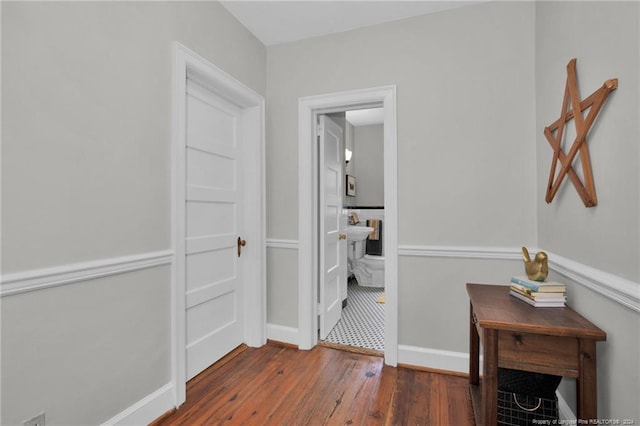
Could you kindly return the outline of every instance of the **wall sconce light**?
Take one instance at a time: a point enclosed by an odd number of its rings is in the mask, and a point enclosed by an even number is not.
[[[347,149],[345,149],[345,164],[348,164],[351,159],[353,154],[351,150]]]

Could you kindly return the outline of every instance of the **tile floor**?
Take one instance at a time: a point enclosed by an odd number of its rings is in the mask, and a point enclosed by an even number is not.
[[[329,342],[370,349],[384,351],[384,311],[385,305],[377,302],[378,297],[383,294],[384,289],[359,286],[353,278],[349,281],[348,290],[347,305],[342,312],[342,318],[329,334],[325,340]]]

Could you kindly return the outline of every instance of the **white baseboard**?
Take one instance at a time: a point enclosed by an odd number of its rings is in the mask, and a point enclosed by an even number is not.
[[[576,424],[570,422],[576,422],[576,416],[571,409],[560,393],[556,391],[556,395],[558,399],[559,417],[560,420],[571,421],[567,424]]]
[[[298,329],[292,327],[284,326],[273,324],[267,324],[267,338],[273,340],[294,345],[299,345]]]
[[[428,368],[464,373],[468,373],[469,367],[469,353],[457,352],[403,345],[398,345],[398,363]]]
[[[168,383],[131,406],[102,424],[102,426],[123,425],[147,425],[175,407],[175,391],[173,383]]]

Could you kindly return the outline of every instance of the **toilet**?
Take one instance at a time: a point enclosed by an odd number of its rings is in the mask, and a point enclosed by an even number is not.
[[[348,259],[349,273],[354,275],[359,285],[365,287],[384,288],[384,265],[385,259],[382,250],[382,233],[381,231],[378,243],[378,248],[373,247],[367,248],[369,240],[352,242],[352,246],[348,253]]]
[[[384,288],[384,256],[372,255],[367,254],[361,258],[356,260],[353,272],[359,285],[365,287],[369,287]]]

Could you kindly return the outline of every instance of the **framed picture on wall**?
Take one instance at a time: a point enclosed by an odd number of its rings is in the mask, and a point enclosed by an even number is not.
[[[346,175],[346,195],[355,197],[356,195],[356,182],[355,177],[350,175]]]

